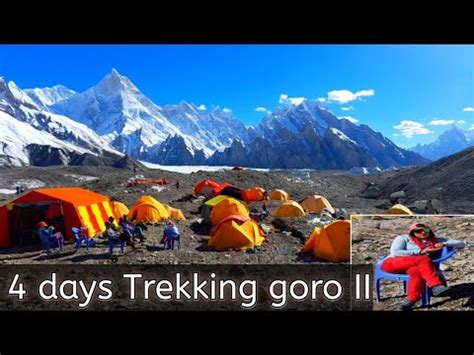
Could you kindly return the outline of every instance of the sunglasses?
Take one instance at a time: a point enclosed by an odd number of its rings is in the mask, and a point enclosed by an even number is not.
[[[430,234],[430,229],[428,228],[421,228],[414,230],[415,233],[419,233],[424,232],[428,234],[429,232]]]

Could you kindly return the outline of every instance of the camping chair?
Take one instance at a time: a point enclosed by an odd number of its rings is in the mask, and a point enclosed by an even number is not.
[[[89,250],[90,246],[95,244],[95,243],[92,237],[90,238],[79,228],[73,227],[72,230],[74,236],[76,241],[76,249],[79,249],[82,243],[85,242],[86,246],[86,252],[89,253]]]
[[[124,247],[125,249],[125,242],[123,239],[116,237],[112,238],[110,238],[108,239],[109,245],[109,249],[110,257],[114,256],[113,255],[113,250],[116,245],[120,245],[120,247],[122,255],[125,254]]]
[[[390,273],[386,272],[381,269],[381,265],[386,256],[381,256],[378,260],[376,264],[375,272],[375,276],[376,298],[379,303],[381,297],[380,282],[383,279],[387,280],[402,281],[403,285],[404,295],[406,294],[408,278],[410,277],[406,274],[398,274]],[[440,264],[446,260],[450,258],[456,254],[456,251],[452,248],[444,247],[441,252],[440,257],[432,261],[440,277],[444,280],[446,280],[444,275],[440,269]],[[428,286],[425,283],[425,287],[422,294],[422,305],[426,306],[430,305],[430,295]]]
[[[166,238],[165,236],[164,240],[163,245],[164,243],[164,250],[171,249],[169,250],[174,250],[175,244],[176,241],[177,245],[177,249],[180,249],[180,234],[178,234],[178,235],[172,238]]]
[[[51,249],[57,248],[60,249],[60,240],[56,238],[52,238],[42,237],[40,233],[39,236],[41,240],[43,248],[46,252],[49,257],[51,254],[50,248]]]

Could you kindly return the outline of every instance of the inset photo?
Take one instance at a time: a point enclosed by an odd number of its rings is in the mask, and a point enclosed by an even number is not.
[[[474,215],[420,215],[416,216],[362,215],[352,219],[352,264],[372,264],[374,268],[374,310],[399,310],[403,311],[422,310],[474,310],[474,270],[473,255],[474,229]]]

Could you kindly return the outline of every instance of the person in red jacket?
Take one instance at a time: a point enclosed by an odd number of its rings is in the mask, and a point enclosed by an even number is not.
[[[439,275],[432,261],[443,247],[462,248],[466,245],[464,242],[441,237],[436,237],[432,229],[424,223],[415,223],[410,225],[408,235],[400,235],[396,237],[391,246],[390,255],[383,261],[381,266],[382,270],[391,273],[405,273],[410,276],[408,284],[406,300],[403,301],[400,308],[402,310],[412,310],[415,303],[421,299],[421,296],[426,282],[431,289],[433,296],[440,296],[446,293],[450,289],[445,284],[445,282]]]

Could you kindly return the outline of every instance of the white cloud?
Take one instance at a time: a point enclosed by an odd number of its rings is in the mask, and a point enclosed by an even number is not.
[[[326,102],[326,98],[325,97],[321,97],[317,99],[317,101],[322,102]]]
[[[427,128],[421,123],[409,120],[402,120],[399,124],[393,127],[394,128],[400,131],[401,135],[405,136],[407,138],[411,138],[416,135],[424,135],[433,133],[435,132],[431,131]]]
[[[356,123],[359,121],[355,118],[350,116],[341,116],[337,118],[341,120],[344,119],[345,119],[355,124]]]
[[[374,96],[376,92],[372,89],[365,89],[367,90],[362,90],[355,93],[354,93],[349,90],[335,90],[328,92],[328,100],[342,104],[344,104],[361,98],[364,97]]]
[[[350,106],[348,107],[342,107],[341,110],[344,111],[349,111],[353,109],[354,108]]]
[[[286,94],[281,94],[279,99],[279,103],[282,104],[287,104],[298,105],[302,103],[305,99],[304,97],[288,97],[288,95]]]
[[[204,104],[200,104],[202,105],[198,106],[198,109],[203,111],[207,110],[206,106]]]
[[[259,112],[266,113],[266,114],[270,113],[270,109],[269,111],[267,108],[263,107],[258,107],[254,109],[256,110],[254,111]]]
[[[450,125],[456,123],[456,121],[454,120],[436,119],[433,119],[429,124],[430,125],[439,126],[446,125]]]
[[[228,108],[224,108],[221,110],[225,113],[229,113],[233,111],[232,110]]]
[[[474,124],[472,124],[470,128],[467,130],[474,130]]]
[[[438,126],[450,125],[455,124],[462,124],[466,123],[465,121],[461,120],[456,120],[450,119],[452,120],[440,119],[432,119],[430,123],[429,121],[429,125]]]
[[[474,112],[474,107],[467,107],[462,110],[465,112]]]

